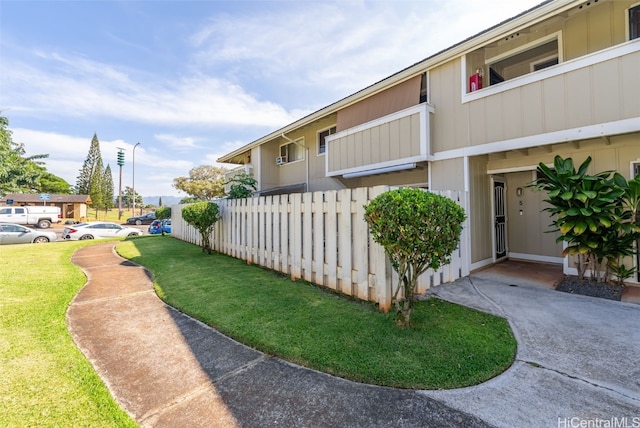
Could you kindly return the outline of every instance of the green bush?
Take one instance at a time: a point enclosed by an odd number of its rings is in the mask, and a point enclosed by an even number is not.
[[[216,223],[219,219],[219,208],[217,204],[210,202],[199,202],[184,207],[182,210],[182,217],[186,222],[198,230],[201,235],[202,241],[202,251],[211,254],[212,248],[210,241],[210,236]]]
[[[370,232],[375,242],[383,246],[395,271],[399,274],[399,281],[393,292],[393,301],[399,316],[398,322],[403,325],[409,325],[415,289],[419,276],[429,268],[436,269],[450,262],[450,256],[458,246],[463,223],[467,217],[464,210],[453,201],[443,196],[415,188],[402,188],[383,193],[366,205],[364,217],[370,228]],[[404,296],[398,297],[402,288]]]

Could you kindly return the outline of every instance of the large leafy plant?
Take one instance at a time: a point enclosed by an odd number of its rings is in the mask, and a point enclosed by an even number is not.
[[[400,325],[409,325],[413,306],[414,294],[419,276],[429,268],[436,269],[450,262],[450,256],[458,246],[463,223],[467,217],[464,210],[453,201],[443,196],[413,188],[402,188],[383,193],[366,205],[364,219],[368,223],[373,240],[383,246],[399,279],[393,290],[393,301],[399,316],[398,321]]]
[[[638,238],[640,230],[636,220],[637,205],[640,200],[640,182],[636,179],[628,181],[618,173],[606,171],[591,175],[587,173],[592,158],[588,157],[576,170],[572,159],[555,156],[552,169],[541,162],[537,169],[538,177],[532,185],[537,189],[549,193],[546,201],[551,205],[545,210],[551,213],[553,219],[551,224],[560,234],[557,240],[567,242],[562,256],[575,255],[579,279],[584,279],[585,272],[589,268],[593,280],[608,282],[611,271],[620,279],[620,274],[628,278],[633,272],[620,263],[622,259],[634,253],[634,243]]]

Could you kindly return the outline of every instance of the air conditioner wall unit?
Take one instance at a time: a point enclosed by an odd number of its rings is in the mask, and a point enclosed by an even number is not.
[[[287,157],[285,156],[280,156],[276,158],[276,163],[277,165],[281,165],[287,163]]]

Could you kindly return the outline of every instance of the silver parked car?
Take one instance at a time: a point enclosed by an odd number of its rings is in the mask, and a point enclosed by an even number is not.
[[[55,232],[36,230],[21,225],[10,223],[0,223],[0,245],[13,244],[36,243],[44,243],[58,240]]]
[[[103,238],[108,238],[134,236],[144,234],[141,230],[131,227],[124,227],[112,222],[88,222],[86,223],[80,223],[66,226],[62,234],[62,238],[66,240],[81,240]]]

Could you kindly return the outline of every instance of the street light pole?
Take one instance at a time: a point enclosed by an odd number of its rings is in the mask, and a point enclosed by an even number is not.
[[[135,184],[135,148],[141,144],[139,142],[134,145],[133,149],[132,164],[132,190],[133,196],[132,194],[133,203],[132,201],[133,212],[134,217],[135,215],[135,205],[136,201]]]
[[[122,172],[124,164],[124,148],[117,147],[119,151],[117,155],[117,163],[119,166],[119,182],[118,205],[118,219],[120,220],[123,214],[122,207]]]

